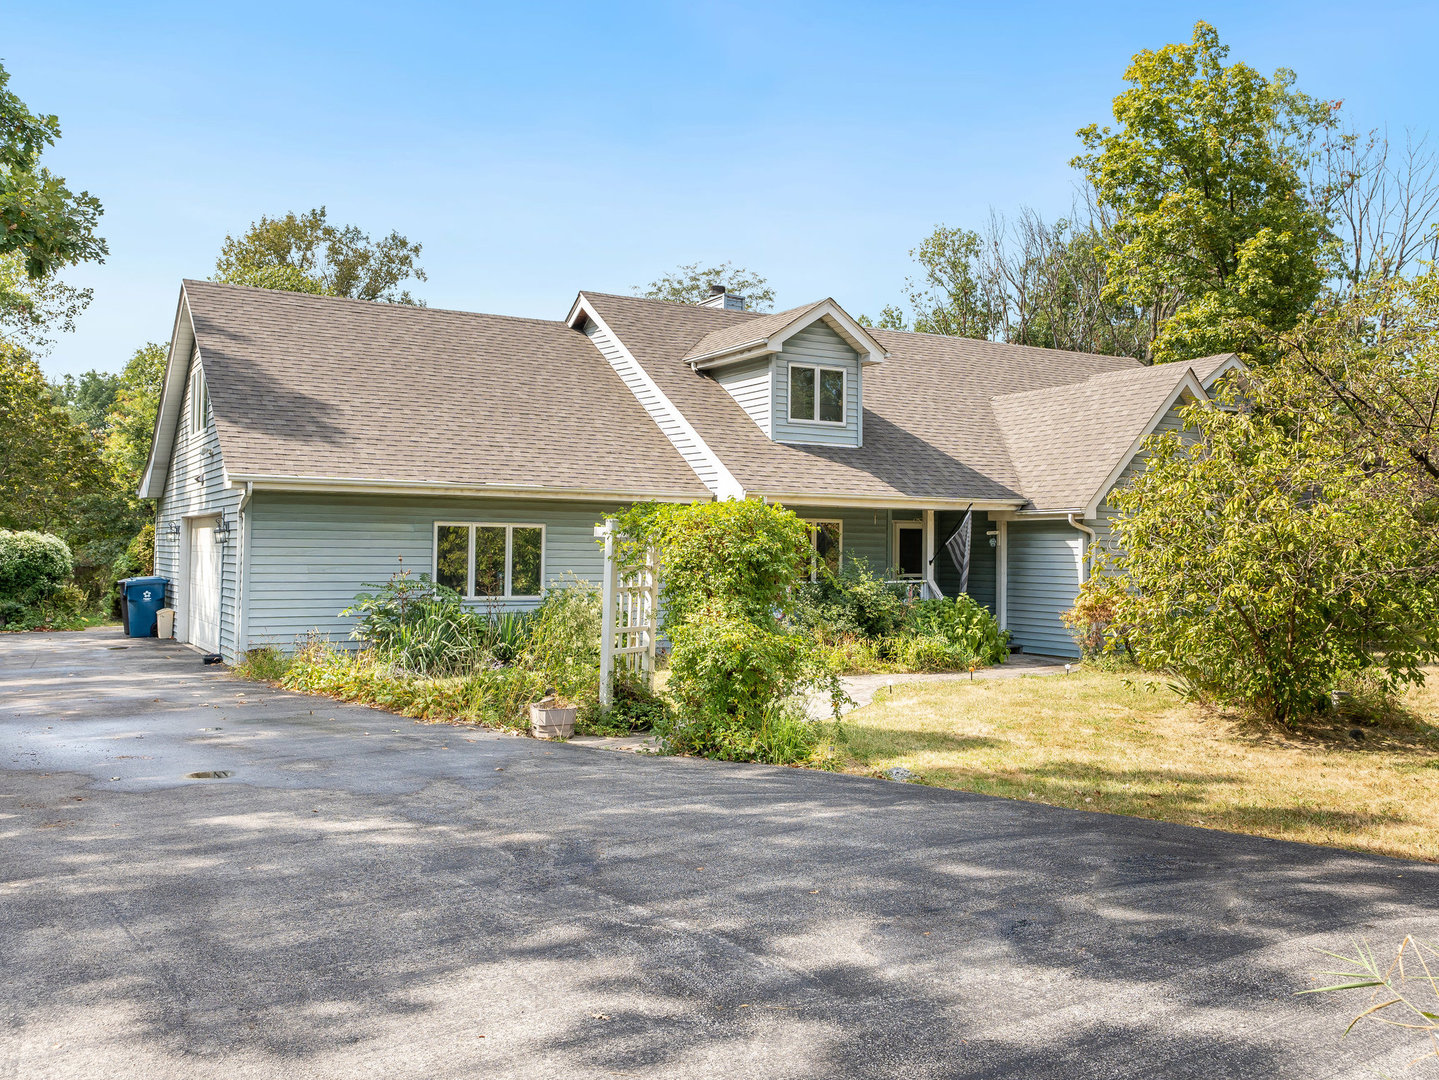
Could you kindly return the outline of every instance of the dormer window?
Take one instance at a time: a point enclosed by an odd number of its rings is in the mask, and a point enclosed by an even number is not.
[[[844,369],[809,365],[791,364],[789,368],[790,389],[789,398],[789,417],[790,421],[843,425],[845,420],[846,373]]]

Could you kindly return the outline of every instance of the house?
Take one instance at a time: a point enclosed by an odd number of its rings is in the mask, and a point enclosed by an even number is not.
[[[970,590],[1029,652],[1072,656],[1074,645],[1059,621],[1087,572],[1089,547],[1107,535],[1107,493],[1140,465],[1141,442],[1238,362],[1231,356],[1149,368],[1131,360],[869,328],[830,298],[777,314],[755,314],[722,290],[701,306],[582,291],[563,320],[542,320],[363,302],[186,280],[182,285],[151,455],[139,494],[158,501],[156,571],[174,583],[177,637],[232,660],[258,644],[287,646],[308,633],[346,639],[351,624],[338,614],[360,590],[401,570],[431,574],[493,611],[533,607],[546,587],[570,574],[598,581],[602,556],[592,529],[603,516],[632,501],[761,498],[782,503],[810,522],[815,565],[861,557],[944,596],[958,589],[958,573],[938,548],[971,507],[974,517]]]

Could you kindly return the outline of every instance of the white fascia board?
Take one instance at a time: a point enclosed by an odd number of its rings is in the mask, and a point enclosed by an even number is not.
[[[1071,509],[1051,510],[1019,509],[1005,510],[991,513],[991,517],[998,520],[1013,521],[1042,521],[1049,520],[1064,521],[1070,516],[1082,513],[1082,508],[1078,507]]]
[[[449,497],[494,497],[561,500],[693,502],[705,501],[712,496],[695,491],[638,490],[634,491],[576,487],[553,487],[531,484],[482,483],[470,484],[445,482],[393,481],[358,478],[233,474],[228,477],[228,486],[245,488],[252,491],[404,495],[439,495]]]
[[[1183,378],[1170,394],[1166,395],[1163,403],[1150,419],[1128,450],[1115,465],[1082,511],[1084,518],[1091,519],[1097,516],[1099,505],[1133,458],[1140,451],[1146,438],[1150,435],[1181,396],[1187,394],[1198,402],[1209,402],[1208,395],[1191,368],[1186,367]]]
[[[574,327],[581,314],[605,332],[630,364],[658,405],[654,412],[641,401],[641,405],[660,427],[655,412],[662,412],[678,426],[708,466],[715,470],[717,482],[714,494],[718,499],[745,498],[745,492],[743,487],[690,423],[656,383],[645,368],[633,355],[617,334],[608,326],[582,292],[577,299],[567,322]],[[671,440],[677,451],[683,455],[682,448]]]
[[[832,299],[828,298],[818,307],[809,311],[769,338],[769,345],[776,350],[782,349],[784,341],[819,321],[827,321],[860,355],[861,363],[867,365],[881,363],[889,354],[860,324],[851,317]]]
[[[1250,368],[1236,355],[1230,355],[1226,361],[1213,371],[1201,382],[1206,392],[1219,377],[1228,372],[1233,371],[1248,372]]]
[[[731,349],[689,361],[689,366],[696,371],[703,371],[734,364],[756,358],[770,355],[776,351],[765,340],[758,344],[738,352]]]
[[[185,385],[190,359],[195,349],[195,336],[187,297],[182,283],[173,327],[160,400],[152,433],[152,446],[137,494],[141,499],[160,499],[164,492],[170,457],[174,447],[174,436],[182,408]]]

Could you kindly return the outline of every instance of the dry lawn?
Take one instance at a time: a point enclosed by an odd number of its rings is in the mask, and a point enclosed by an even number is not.
[[[1355,724],[1336,722],[1293,733],[1258,725],[1182,702],[1158,677],[1087,672],[1060,676],[897,685],[846,719],[848,771],[873,774],[897,766],[911,769],[922,783],[1038,802],[1439,862],[1439,671],[1405,702],[1410,719],[1390,726],[1364,726],[1362,741],[1351,737]]]

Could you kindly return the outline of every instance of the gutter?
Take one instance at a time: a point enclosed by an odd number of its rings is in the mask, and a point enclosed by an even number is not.
[[[1071,526],[1080,531],[1087,537],[1083,557],[1080,564],[1081,576],[1081,584],[1088,580],[1091,572],[1091,549],[1097,538],[1095,531],[1077,519],[1077,515],[1071,512],[1066,515],[1066,520]]]
[[[529,498],[534,499],[585,499],[597,501],[708,501],[714,494],[703,488],[693,491],[658,490],[623,491],[577,487],[566,488],[516,483],[454,483],[430,481],[391,481],[312,476],[269,476],[257,474],[231,474],[229,478],[232,485],[244,482],[247,488],[281,492],[297,492],[442,496]]]

